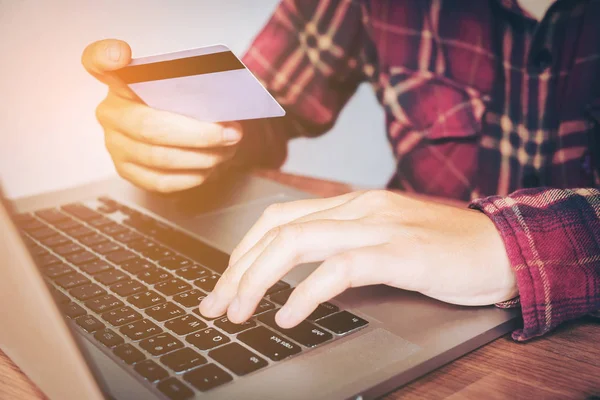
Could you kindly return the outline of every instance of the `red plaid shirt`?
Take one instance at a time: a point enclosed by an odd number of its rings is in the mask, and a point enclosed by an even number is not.
[[[540,23],[532,18],[512,0],[395,0],[285,0],[280,5],[243,60],[285,108],[289,114],[283,119],[247,123],[246,129],[254,131],[242,149],[241,157],[261,165],[278,165],[284,160],[286,143],[291,137],[320,135],[331,128],[344,105],[362,82],[370,83],[386,113],[387,134],[397,160],[397,169],[388,186],[420,193],[473,201],[471,207],[479,209],[493,220],[503,238],[518,281],[524,326],[512,335],[519,341],[546,333],[564,321],[600,310],[600,192],[595,189],[600,181],[596,166],[600,165],[600,134],[597,121],[600,109],[600,1],[557,0]]]

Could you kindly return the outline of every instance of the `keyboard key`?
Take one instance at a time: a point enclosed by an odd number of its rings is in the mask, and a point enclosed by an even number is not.
[[[132,345],[127,343],[118,346],[113,350],[114,354],[126,363],[130,365],[141,361],[145,359],[145,357],[143,353]]]
[[[62,206],[61,209],[65,212],[81,220],[85,221],[89,221],[98,218],[102,215],[96,212],[84,205],[79,203],[74,203],[68,205]]]
[[[108,240],[107,238],[99,234],[93,234],[91,235],[78,238],[79,242],[86,246],[91,247],[98,244],[107,242]]]
[[[111,330],[109,329],[103,329],[105,330],[100,330],[95,333],[94,337],[104,345],[109,348],[113,348],[124,343],[124,339]]]
[[[204,392],[229,382],[233,380],[233,377],[222,369],[214,364],[208,364],[184,374],[184,379],[200,391]]]
[[[83,275],[78,273],[73,273],[73,274],[60,277],[55,280],[56,284],[65,289],[70,289],[81,285],[90,283],[89,279]]]
[[[133,215],[138,215],[136,214],[143,215],[140,212],[134,209],[123,204],[117,202],[112,199],[109,199],[112,201],[111,205],[116,205],[119,211],[120,211],[124,214],[130,217]]]
[[[97,198],[97,200],[104,204],[99,208],[103,208],[103,209],[104,210],[99,212],[108,213],[112,213],[120,209],[121,205],[115,201],[108,197],[104,196]],[[105,206],[106,209],[104,209]]]
[[[172,270],[180,269],[180,268],[192,266],[192,261],[186,258],[179,256],[173,256],[163,259],[159,263],[159,265],[167,269]]]
[[[236,338],[262,354],[274,361],[279,361],[300,352],[301,348],[277,334],[262,326],[257,327],[241,333]]]
[[[95,275],[107,271],[114,269],[111,265],[104,261],[97,259],[91,262],[78,266],[82,271],[87,273],[91,275]]]
[[[286,303],[294,288],[291,288],[287,289],[271,295],[269,297],[270,300],[275,302],[280,305],[284,305]]]
[[[121,250],[125,250],[120,246],[113,242],[106,241],[95,245],[90,246],[94,252],[95,252],[102,255],[107,255],[107,254]]]
[[[94,235],[96,233],[95,232],[88,228],[82,225],[80,225],[76,227],[71,229],[65,230],[65,233],[69,236],[79,240],[81,238],[83,238],[90,235]]]
[[[111,236],[111,237],[122,233],[128,232],[130,230],[125,227],[116,223],[110,223],[96,228],[105,234]]]
[[[97,281],[105,285],[111,285],[123,281],[130,279],[129,275],[128,275],[123,272],[118,270],[113,269],[96,274],[94,277]]]
[[[143,236],[135,232],[131,231],[127,231],[125,232],[119,233],[112,236],[113,238],[114,239],[122,243],[126,244],[139,240],[143,238]]]
[[[62,213],[57,209],[53,208],[42,210],[35,212],[36,215],[47,222],[51,224],[68,219],[69,217],[66,215]]]
[[[342,311],[319,320],[315,323],[339,335],[347,333],[364,326],[369,323],[365,320],[356,316],[347,311]]]
[[[175,278],[170,280],[158,283],[153,287],[158,291],[167,296],[171,296],[182,292],[191,289],[191,285],[178,278]]]
[[[45,227],[29,232],[28,230],[28,234],[32,236],[35,239],[40,240],[54,236],[58,234],[55,230]]]
[[[163,333],[163,334],[142,340],[139,344],[140,346],[151,354],[155,356],[163,355],[164,354],[183,347],[184,346],[182,342],[171,335],[167,333]]]
[[[261,314],[270,310],[274,309],[276,306],[268,300],[262,299],[257,306],[257,307],[254,312],[253,315],[254,316]]]
[[[72,219],[68,219],[60,222],[55,223],[54,226],[58,229],[62,230],[63,232],[83,226],[83,225],[76,221]]]
[[[238,333],[256,326],[256,322],[253,320],[249,320],[241,324],[235,324],[230,321],[227,317],[222,317],[222,318],[215,320],[214,324],[219,328],[224,330],[226,332],[232,334],[236,334]]]
[[[220,275],[219,275],[214,274],[207,277],[202,278],[195,281],[194,284],[206,292],[211,292],[214,288],[217,282],[220,277]]]
[[[160,361],[165,365],[177,373],[189,370],[200,365],[207,363],[207,359],[196,352],[190,348],[182,348],[184,349],[177,350],[171,353],[165,355],[160,358]]]
[[[111,286],[110,289],[114,292],[120,296],[124,297],[143,292],[147,290],[147,287],[141,283],[137,281],[129,280],[125,280],[127,281],[120,282]]]
[[[87,263],[97,260],[97,257],[92,253],[87,251],[83,251],[83,252],[72,254],[66,257],[67,260],[73,264],[78,266]]]
[[[207,327],[207,325],[202,321],[191,315],[185,315],[165,322],[164,327],[169,330],[179,335],[185,335]]]
[[[103,313],[102,318],[109,323],[114,326],[121,326],[133,322],[137,320],[142,319],[142,315],[128,306],[118,309]]]
[[[209,357],[210,357],[233,372],[238,376],[242,376],[255,371],[268,365],[267,361],[255,354],[238,343],[231,343],[214,350],[213,350],[208,353]]]
[[[156,305],[145,310],[146,314],[156,320],[160,322],[180,316],[185,314],[184,310],[172,303],[165,303]]]
[[[137,256],[133,253],[126,250],[123,250],[119,251],[113,252],[107,255],[106,254],[106,259],[118,265],[120,265],[128,261],[130,261],[137,258]]]
[[[133,305],[141,309],[147,308],[159,304],[163,303],[167,300],[162,296],[153,291],[147,291],[147,292],[136,294],[128,297],[127,301]]]
[[[142,272],[137,275],[139,279],[148,284],[153,284],[173,278],[173,275],[155,267],[152,267]]]
[[[29,213],[21,213],[13,216],[13,218],[18,226],[21,226],[21,224],[29,222],[35,219],[33,215]]]
[[[130,218],[124,221],[123,220],[124,224],[128,225],[141,232],[149,236],[156,237],[162,234],[160,233],[165,233],[168,235],[173,229],[168,226],[163,224],[147,215],[134,211],[134,212],[130,214]]]
[[[102,216],[89,221],[87,221],[87,224],[94,227],[94,228],[99,229],[102,227],[115,224],[115,222],[110,219],[103,216]]]
[[[145,251],[155,247],[159,246],[157,243],[151,240],[144,238],[127,244],[129,248],[139,252]]]
[[[54,236],[53,236],[40,240],[41,243],[48,247],[53,249],[60,246],[70,243],[71,241],[70,239],[63,235],[58,234]]]
[[[186,336],[186,341],[190,343],[195,346],[201,350],[206,350],[211,349],[220,345],[230,342],[230,339],[225,335],[219,331],[213,328],[209,328]]]
[[[194,280],[206,277],[211,274],[208,270],[198,265],[192,265],[187,267],[184,267],[176,271],[176,274],[183,278],[187,280]]]
[[[28,213],[22,213],[20,214],[14,215],[13,217],[16,223],[19,227],[21,227],[25,224],[29,223],[33,221],[36,221],[35,217],[32,214]]]
[[[93,333],[101,329],[104,329],[104,324],[98,320],[98,319],[91,315],[87,315],[79,317],[74,321],[88,333]]]
[[[279,292],[286,289],[290,288],[290,285],[287,283],[283,281],[277,281],[272,287],[267,290],[266,294],[269,295]]]
[[[97,313],[101,313],[113,310],[124,306],[124,303],[120,300],[119,300],[114,296],[109,294],[104,296],[87,301],[85,305],[93,311]]]
[[[332,334],[322,329],[307,321],[302,322],[296,326],[290,329],[284,329],[279,327],[276,323],[274,318],[277,310],[273,310],[258,317],[258,320],[277,331],[297,342],[307,347],[314,347],[327,341],[333,338]]]
[[[175,254],[174,252],[162,246],[158,246],[151,249],[141,251],[142,255],[152,260],[156,261],[160,261],[174,256]]]
[[[44,268],[45,268],[51,265],[62,263],[62,261],[54,255],[49,254],[39,257],[36,258],[36,263],[39,267]]]
[[[172,400],[185,400],[194,397],[194,392],[181,382],[173,377],[171,377],[157,384],[157,388],[167,397]]]
[[[307,319],[313,321],[317,320],[324,317],[332,314],[340,310],[339,309],[338,307],[330,303],[325,302],[321,304],[311,313]]]
[[[77,299],[83,301],[89,300],[97,297],[102,296],[107,294],[106,290],[97,285],[93,283],[88,284],[80,286],[70,291],[70,294]]]
[[[179,294],[173,297],[173,300],[185,307],[198,307],[201,301],[206,295],[205,293],[197,289],[192,289],[192,290]]]
[[[126,271],[133,274],[137,274],[143,271],[153,268],[154,264],[146,260],[139,258],[137,258],[121,264],[121,268]]]
[[[43,223],[32,217],[31,219],[27,221],[20,224],[20,228],[25,231],[29,233],[45,228],[46,229],[48,229],[46,224]]]
[[[73,319],[86,314],[86,312],[82,307],[77,304],[73,302],[69,303],[61,306],[61,310],[63,314],[72,319]]]
[[[169,376],[167,371],[152,360],[145,360],[135,364],[134,369],[137,372],[147,380],[151,382],[155,382],[165,378]]]
[[[144,339],[149,337],[163,332],[163,330],[149,320],[144,319],[125,325],[120,328],[120,332],[124,334],[131,339],[135,341]]]
[[[43,274],[52,279],[56,278],[74,273],[75,271],[67,265],[63,263],[54,264],[47,267],[43,269]]]

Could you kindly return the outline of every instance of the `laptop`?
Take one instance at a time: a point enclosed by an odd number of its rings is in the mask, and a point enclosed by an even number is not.
[[[304,193],[256,176],[240,176],[171,197],[146,193],[123,181],[113,179],[66,190],[1,203],[0,280],[0,347],[50,399],[354,399],[377,398],[516,328],[518,312],[491,307],[464,307],[446,304],[421,295],[380,285],[351,289],[321,306],[299,327],[284,331],[274,323],[273,315],[285,302],[291,290],[315,268],[315,264],[298,266],[268,291],[250,322],[237,326],[224,318],[208,319],[199,314],[197,306],[227,266],[228,254],[269,204],[311,197]]]

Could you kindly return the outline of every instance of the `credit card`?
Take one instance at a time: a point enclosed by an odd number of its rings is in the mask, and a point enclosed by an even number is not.
[[[206,122],[221,122],[265,118],[280,117],[285,115],[285,111],[231,50],[222,44],[194,49],[134,59],[128,66],[116,71],[115,74],[133,90],[145,103],[151,107],[184,115]]]

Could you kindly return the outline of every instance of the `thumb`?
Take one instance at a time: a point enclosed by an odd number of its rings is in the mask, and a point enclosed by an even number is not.
[[[126,42],[114,39],[107,39],[92,43],[86,47],[82,55],[82,64],[89,73],[101,82],[107,84],[117,95],[131,99],[137,99],[137,97],[127,86],[127,85],[117,78],[113,72],[128,65],[131,61],[131,48]]]

